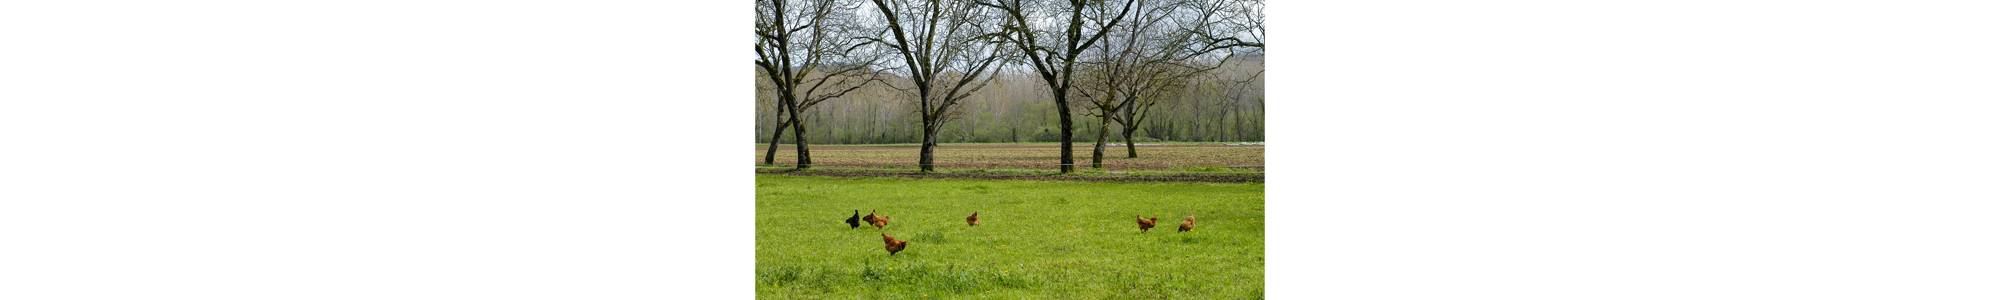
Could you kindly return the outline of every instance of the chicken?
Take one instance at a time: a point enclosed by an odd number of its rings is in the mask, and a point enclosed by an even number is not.
[[[976,226],[980,224],[980,221],[978,216],[978,212],[974,211],[971,215],[966,218],[966,222],[968,223],[968,226]]]
[[[1157,221],[1157,217],[1149,218],[1151,219],[1140,217],[1135,214],[1139,228],[1144,232],[1148,232],[1150,228],[1155,227]]]
[[[897,239],[884,233],[882,235],[886,250],[893,256],[897,253],[905,249],[907,245],[907,241]]]
[[[1195,216],[1190,215],[1180,223],[1179,232],[1186,232],[1190,231],[1194,228],[1195,224]]]
[[[875,212],[875,210],[871,209],[871,214],[861,217],[860,221],[873,224],[878,217]],[[858,209],[857,212],[858,214]]]
[[[854,215],[844,221],[846,224],[850,225],[850,229],[858,228],[860,224],[859,219],[860,221],[860,215],[858,214],[858,210],[855,210]]]
[[[886,216],[876,216],[870,223],[874,226],[880,229],[886,226],[889,222],[890,218]]]

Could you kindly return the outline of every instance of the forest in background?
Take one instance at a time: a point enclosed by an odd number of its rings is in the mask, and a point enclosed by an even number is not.
[[[1179,141],[1206,142],[1264,141],[1263,56],[1258,54],[1231,58],[1212,73],[1188,79],[1189,84],[1160,98],[1148,117],[1136,126],[1135,140],[1139,142]],[[1058,142],[1056,113],[1046,88],[1029,75],[1014,71],[996,77],[990,85],[966,99],[962,107],[966,112],[961,118],[944,124],[939,136],[942,143]],[[830,99],[805,111],[809,140],[829,144],[904,144],[921,142],[921,125],[914,98],[885,85],[869,85],[842,97]],[[769,143],[776,120],[774,92],[765,76],[757,77],[756,140],[759,144]],[[1079,118],[1077,137],[1091,137],[1097,134],[1096,118]],[[1122,128],[1118,121],[1107,126],[1114,138]]]

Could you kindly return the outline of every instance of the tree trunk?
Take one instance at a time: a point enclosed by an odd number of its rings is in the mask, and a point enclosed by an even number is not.
[[[779,116],[777,126],[773,128],[774,132],[764,157],[763,164],[768,165],[774,164],[775,154],[779,148],[780,140],[791,119],[785,118],[784,110],[778,110]]]
[[[1073,127],[1072,120],[1065,96],[1066,91],[1057,91],[1054,95],[1059,117],[1060,131],[1060,173],[1066,174],[1074,172],[1074,157],[1072,149],[1073,139]]]
[[[1097,131],[1097,135],[1094,144],[1092,156],[1092,169],[1102,169],[1102,160],[1108,132],[1108,126],[1110,122],[1110,113],[1105,113],[1100,115],[1100,125]]]
[[[1132,139],[1135,129],[1131,126],[1124,126],[1122,133],[1126,147],[1128,151],[1128,158],[1137,158],[1136,149]]]
[[[1137,158],[1136,149],[1132,139],[1133,134],[1139,122],[1137,113],[1142,109],[1132,106],[1137,104],[1136,99],[1128,104],[1124,110],[1124,116],[1121,120],[1121,135],[1128,151],[1127,158]]]
[[[800,170],[809,169],[811,164],[809,145],[805,127],[803,125],[804,121],[800,116],[796,103],[788,100],[786,107],[793,119],[791,123],[797,151],[796,164],[795,168]]]
[[[931,120],[926,120],[923,132],[923,137],[920,148],[920,171],[926,173],[934,171],[933,165],[934,161],[933,151],[936,145],[936,138],[937,132],[936,127]]]

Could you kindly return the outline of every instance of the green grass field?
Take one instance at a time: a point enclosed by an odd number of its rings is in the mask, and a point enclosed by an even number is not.
[[[761,174],[757,176],[756,256],[757,292],[760,299],[892,299],[915,298],[1068,299],[1241,299],[1262,297],[1264,282],[1264,210],[1262,183],[1127,183],[891,178],[850,178]],[[858,208],[865,216],[870,208],[893,219],[884,230],[867,225],[852,230],[842,221]],[[884,250],[880,232],[910,241],[907,249],[893,257]],[[1141,234],[1133,220],[1135,214],[1160,217],[1158,229]],[[1191,233],[1175,233],[1176,224],[1189,213],[1197,216],[1199,226]],[[983,225],[970,228],[963,219],[973,211],[979,211]]]

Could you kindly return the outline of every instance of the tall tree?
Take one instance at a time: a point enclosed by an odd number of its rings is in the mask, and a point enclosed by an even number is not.
[[[969,0],[872,0],[883,19],[887,37],[873,37],[867,38],[885,46],[901,60],[900,76],[910,82],[907,90],[915,95],[922,124],[922,139],[919,155],[920,172],[934,171],[934,151],[945,122],[960,116],[959,103],[991,82],[1001,62],[1008,57],[997,32],[997,20],[988,9]]]
[[[1132,136],[1162,94],[1177,89],[1190,78],[1222,67],[1240,49],[1254,46],[1237,40],[1211,38],[1219,33],[1243,29],[1219,24],[1249,24],[1242,20],[1224,20],[1242,18],[1240,13],[1247,2],[1235,0],[1209,2],[1172,0],[1136,0],[1137,4],[1130,21],[1122,25],[1108,27],[1114,29],[1086,58],[1084,63],[1093,71],[1081,90],[1088,101],[1086,114],[1099,118],[1098,135],[1093,148],[1092,164],[1095,169],[1101,167],[1110,123],[1119,123],[1129,158],[1137,158],[1137,153]]]
[[[850,0],[758,0],[756,24],[756,64],[771,83],[777,98],[776,105],[780,106],[778,124],[771,140],[772,145],[766,156],[766,164],[771,163],[782,130],[789,125],[792,129],[797,152],[796,169],[808,169],[811,165],[809,145],[803,112],[813,105],[839,97],[877,80],[878,71],[872,67],[874,56],[855,51],[860,45],[851,40],[861,31],[851,14],[860,7],[857,1]]]
[[[1060,1],[986,0],[979,4],[1001,10],[1005,24],[1001,36],[1021,51],[1032,68],[1047,87],[1058,111],[1060,130],[1060,173],[1074,172],[1073,138],[1074,128],[1068,101],[1073,86],[1078,57],[1110,32],[1109,27],[1116,26],[1132,9],[1135,0],[1127,0],[1114,12],[1110,7],[1111,0],[1072,0]]]
[[[1150,94],[1158,94],[1158,85],[1168,84],[1174,75],[1196,73],[1202,70],[1175,65],[1180,45],[1169,45],[1186,40],[1169,40],[1167,29],[1160,26],[1183,5],[1171,0],[1135,0],[1135,7],[1129,21],[1122,25],[1106,27],[1110,33],[1084,57],[1085,79],[1078,87],[1079,94],[1084,97],[1085,115],[1098,118],[1097,134],[1092,151],[1092,168],[1101,168],[1110,124],[1115,121],[1121,123],[1128,150],[1128,157],[1136,157],[1136,149],[1131,142],[1132,125],[1122,120],[1138,118],[1125,116],[1125,112],[1132,111],[1141,99],[1151,100]]]
[[[1141,79],[1128,81],[1123,87],[1132,89],[1124,93],[1130,97],[1122,101],[1120,113],[1113,114],[1112,119],[1120,123],[1129,158],[1138,158],[1132,139],[1134,132],[1142,126],[1152,108],[1165,94],[1180,90],[1195,76],[1213,71],[1231,63],[1231,58],[1243,53],[1261,56],[1264,47],[1263,0],[1193,0],[1169,4],[1173,9],[1166,12],[1169,29],[1137,31],[1161,35],[1147,39],[1158,50],[1137,60],[1134,75]],[[1205,64],[1204,57],[1215,56],[1219,51],[1221,58]],[[1257,100],[1261,102],[1261,88]]]

